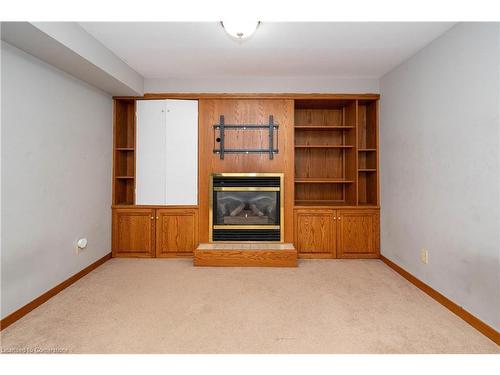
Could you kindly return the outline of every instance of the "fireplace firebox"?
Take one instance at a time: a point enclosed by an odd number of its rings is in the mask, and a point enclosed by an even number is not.
[[[221,173],[211,175],[210,182],[210,206],[209,219],[210,241],[229,241],[233,242],[250,241],[265,241],[278,242],[283,240],[283,174],[275,173]]]

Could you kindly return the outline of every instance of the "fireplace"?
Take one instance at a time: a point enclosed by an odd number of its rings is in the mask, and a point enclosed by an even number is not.
[[[222,173],[220,174],[212,174],[210,180],[209,224],[210,241],[273,241],[283,241],[283,174],[275,173]]]

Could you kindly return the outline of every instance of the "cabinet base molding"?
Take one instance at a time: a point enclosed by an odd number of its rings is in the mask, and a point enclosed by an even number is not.
[[[194,266],[224,266],[247,267],[297,267],[297,252],[292,244],[239,244],[236,243],[232,244],[200,244],[194,253]]]
[[[111,258],[111,252],[102,257],[82,270],[54,287],[14,312],[4,318],[0,322],[0,330],[4,329],[23,317],[33,310],[41,305],[60,292],[74,283],[104,263]]]
[[[446,308],[462,319],[498,345],[500,345],[500,333],[493,328],[476,317],[437,291],[414,276],[393,262],[382,255],[380,257],[383,262],[403,277]]]

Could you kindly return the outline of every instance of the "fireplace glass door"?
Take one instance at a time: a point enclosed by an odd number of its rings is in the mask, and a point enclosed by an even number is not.
[[[238,188],[242,190],[221,191],[215,188],[214,193],[213,207],[214,213],[214,225],[220,228],[220,226],[246,226],[258,227],[267,226],[276,226],[280,224],[280,218],[279,189],[271,188],[261,188],[254,192],[251,188]]]
[[[271,173],[225,173],[211,175],[210,218],[210,241],[282,241],[282,235],[283,231],[282,222],[283,209],[282,205],[283,195],[282,184],[283,174]]]

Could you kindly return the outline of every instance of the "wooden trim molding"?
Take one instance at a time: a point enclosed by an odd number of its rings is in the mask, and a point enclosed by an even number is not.
[[[361,94],[325,93],[146,93],[142,96],[115,96],[114,99],[189,99],[193,100],[206,99],[326,99],[349,100],[353,100],[357,99],[362,100],[376,100],[380,98],[380,94],[374,93]]]
[[[498,345],[500,345],[500,333],[493,328],[476,317],[437,291],[414,276],[393,262],[382,255],[381,255],[380,259],[387,265],[421,290],[455,314]]]
[[[49,290],[14,312],[0,320],[0,330],[4,329],[23,317],[33,310],[38,307],[63,290],[104,263],[111,258],[111,252],[102,257],[82,270]]]
[[[124,209],[122,208],[137,209],[198,209],[199,205],[133,205],[120,204],[116,205],[112,205],[111,208],[119,208]]]

